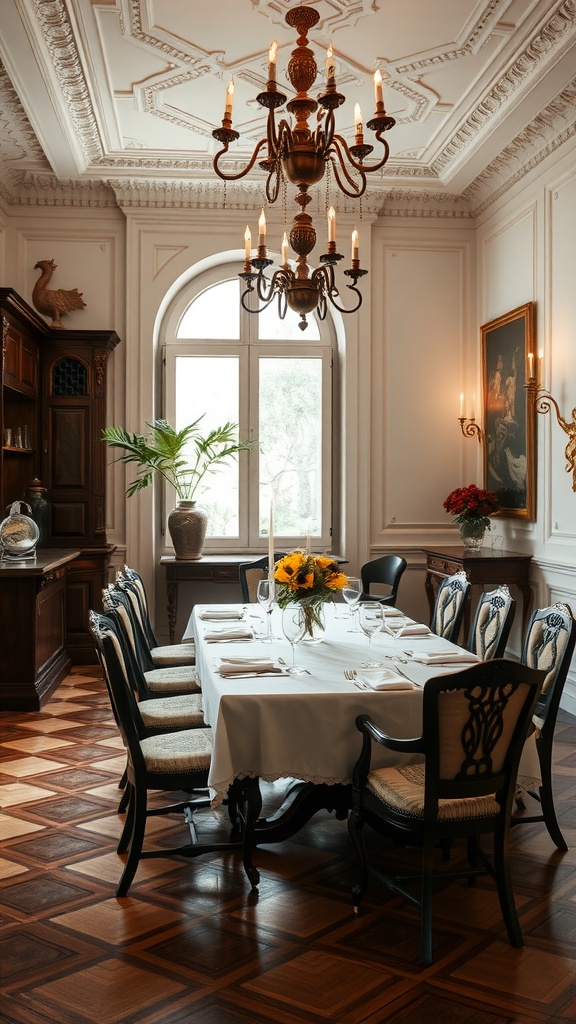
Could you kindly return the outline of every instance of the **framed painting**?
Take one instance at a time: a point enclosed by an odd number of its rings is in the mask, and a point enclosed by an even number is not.
[[[525,383],[535,364],[534,340],[534,302],[529,302],[481,327],[483,379],[484,445],[484,487],[498,495],[500,506],[499,516],[518,517],[533,521],[535,512],[535,411],[529,400]]]

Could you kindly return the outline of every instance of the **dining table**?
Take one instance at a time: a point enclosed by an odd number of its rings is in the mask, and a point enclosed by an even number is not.
[[[292,648],[282,631],[282,611],[276,606],[271,613],[272,639],[267,641],[266,615],[258,605],[195,605],[182,640],[195,640],[197,669],[200,680],[205,722],[212,728],[213,748],[208,783],[213,808],[228,800],[231,821],[243,829],[245,837],[244,866],[254,886],[259,875],[251,862],[250,849],[260,844],[278,842],[290,837],[322,808],[345,820],[350,806],[352,773],[361,750],[361,737],[355,725],[356,716],[367,714],[388,734],[404,739],[420,736],[422,724],[422,691],[427,680],[437,675],[460,670],[478,661],[474,655],[434,634],[422,623],[417,623],[399,609],[385,607],[385,628],[371,640],[371,656],[380,666],[367,667],[369,640],[345,604],[329,603],[325,606],[326,633],[319,644],[302,640]],[[282,779],[288,782],[285,804],[270,816],[263,815],[260,781],[275,782]],[[374,751],[373,767],[409,762],[412,758],[377,746]],[[527,774],[538,774],[535,749]],[[293,654],[302,674],[289,674]]]

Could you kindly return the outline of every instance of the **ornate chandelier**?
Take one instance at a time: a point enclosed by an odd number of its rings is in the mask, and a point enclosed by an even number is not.
[[[357,282],[368,272],[360,268],[357,230],[352,233],[351,266],[343,273],[352,280],[347,286],[355,294],[354,305],[348,309],[340,304],[334,269],[343,256],[336,251],[334,207],[328,210],[328,249],[320,258],[320,266],[312,271],[307,258],[316,245],[316,234],[312,217],[305,211],[311,200],[308,188],[321,182],[328,167],[332,167],[338,187],[348,198],[360,198],[366,190],[367,174],[380,170],[389,158],[389,146],[381,134],[394,126],[395,120],[387,115],[384,107],[381,74],[376,70],[374,77],[376,111],[367,125],[383,148],[383,155],[377,163],[367,166],[363,163],[375,147],[365,143],[360,108],[355,107],[355,144],[351,147],[335,130],[335,111],[347,98],[337,91],[332,46],[327,52],[325,89],[315,100],[308,93],[318,74],[318,68],[306,34],[319,20],[319,13],[310,7],[300,6],[286,13],[286,23],[298,32],[297,45],[288,64],[287,73],[296,95],[287,102],[287,96],[279,91],[276,80],[276,41],[270,46],[267,89],[257,96],[258,103],[268,109],[266,137],[258,142],[245,168],[237,173],[225,173],[219,163],[239,134],[232,126],[234,83],[228,84],[225,113],[221,126],[212,132],[214,138],[223,144],[213,161],[214,170],[223,181],[239,180],[250,172],[262,150],[266,149],[266,157],[257,165],[267,173],[265,192],[269,205],[277,201],[282,183],[288,181],[299,189],[295,199],[301,211],[295,215],[288,239],[285,232],[282,244],[282,263],[269,280],[264,272],[274,261],[267,256],[265,215],[263,210],[259,222],[259,241],[256,257],[251,259],[251,234],[246,228],[244,271],[238,276],[247,283],[240,300],[244,309],[257,313],[277,298],[279,316],[284,319],[288,306],[299,315],[301,330],[307,327],[306,315],[316,309],[321,320],[326,317],[328,300],[342,313],[354,313],[363,301]],[[293,128],[284,118],[276,125],[275,110],[285,105],[296,121]],[[294,270],[288,262],[288,244],[298,256]],[[316,130],[310,130],[309,119],[320,108]],[[255,291],[261,305],[252,309],[248,297]]]

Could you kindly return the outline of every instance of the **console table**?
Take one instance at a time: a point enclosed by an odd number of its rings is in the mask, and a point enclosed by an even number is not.
[[[426,556],[426,567],[425,586],[431,615],[434,607],[438,586],[441,580],[463,570],[471,584],[490,585],[497,586],[501,584],[516,585],[522,594],[523,602],[522,633],[524,637],[532,602],[532,592],[529,581],[530,555],[489,548],[482,548],[478,551],[472,551],[461,546],[438,549],[423,549]],[[464,632],[466,639],[469,633],[471,613],[471,590],[464,612]]]
[[[188,560],[178,559],[172,555],[162,555],[159,563],[166,568],[167,600],[167,608],[170,643],[174,643],[178,604],[178,588],[180,582],[203,582],[229,584],[239,583],[239,573],[238,566],[243,562],[249,561],[251,556],[245,555],[207,555],[195,560]]]

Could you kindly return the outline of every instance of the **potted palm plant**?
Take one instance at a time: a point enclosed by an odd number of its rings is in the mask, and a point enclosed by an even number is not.
[[[242,450],[253,450],[254,442],[237,440],[238,425],[228,422],[203,434],[199,427],[202,416],[178,432],[162,418],[146,424],[149,430],[146,434],[130,433],[120,426],[105,427],[101,438],[112,448],[122,449],[123,453],[116,461],[136,464],[139,473],[125,491],[129,497],[149,486],[157,475],[174,488],[177,498],[177,506],[168,515],[168,525],[176,557],[182,559],[199,559],[201,555],[207,528],[208,517],[204,511],[197,507],[196,500],[206,475],[219,469]]]

